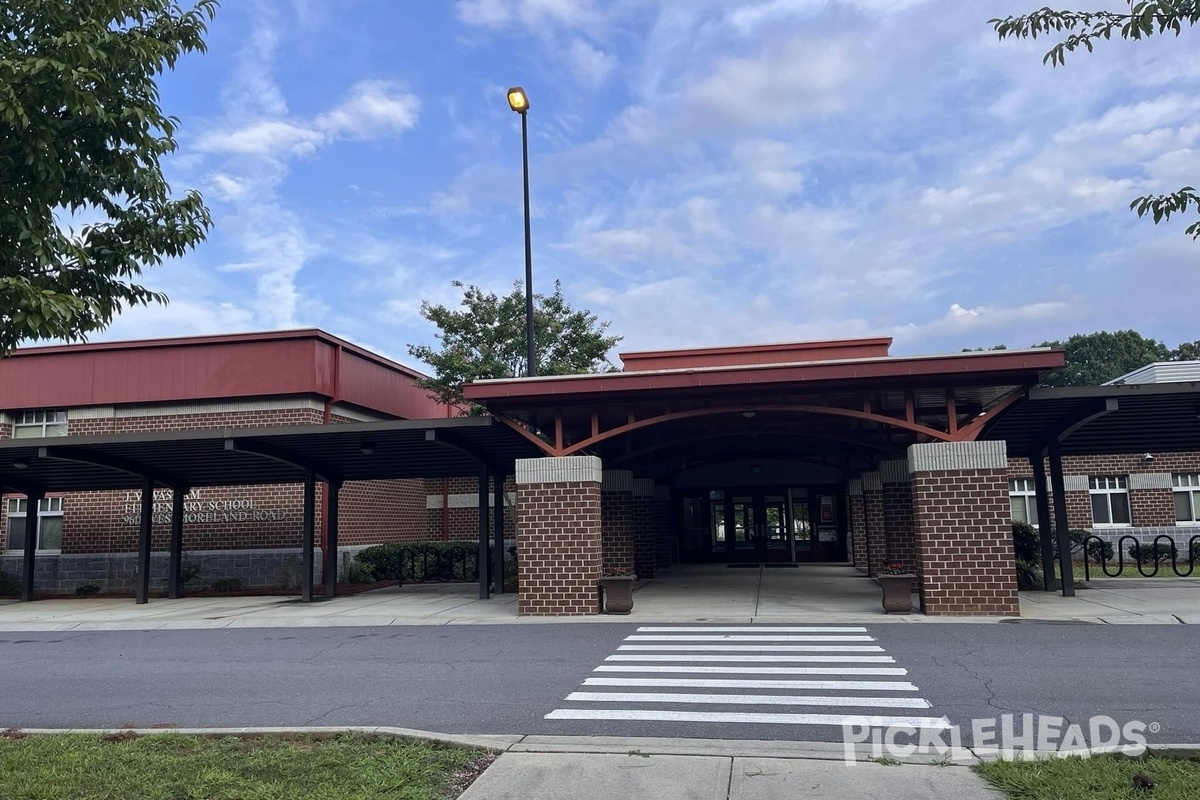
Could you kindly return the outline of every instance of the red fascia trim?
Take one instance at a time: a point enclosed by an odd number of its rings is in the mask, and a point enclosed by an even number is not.
[[[892,337],[874,337],[876,338],[844,339],[798,342],[785,342],[770,344],[724,346],[692,349],[619,352],[618,356],[623,360],[628,358],[641,359],[744,353],[748,354],[781,350],[818,350],[852,346],[857,347],[884,346],[890,347],[893,342]]]
[[[1062,367],[1065,362],[1063,350],[1017,352],[1001,351],[949,357],[898,357],[836,362],[817,362],[799,365],[769,365],[745,367],[684,369],[657,373],[643,372],[610,373],[543,379],[518,379],[485,382],[464,387],[464,394],[469,400],[484,401],[511,398],[528,398],[708,387],[752,386],[793,383],[804,383],[939,376],[951,382],[965,376],[980,377],[992,373],[1045,372]]]
[[[319,329],[318,328],[180,337],[57,345],[48,345],[20,348],[9,352],[8,358],[46,356],[79,353],[213,345],[311,339],[344,349],[365,359],[420,380],[429,377],[420,372]]]

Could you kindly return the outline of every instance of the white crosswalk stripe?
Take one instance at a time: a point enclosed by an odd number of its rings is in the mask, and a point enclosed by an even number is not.
[[[930,714],[894,715],[893,710],[926,710],[932,707],[913,683],[901,679],[909,673],[895,662],[863,627],[746,625],[742,626],[646,626],[631,635],[582,682],[583,691],[569,693],[559,708],[546,715],[547,720],[586,722],[607,721],[637,723],[700,723],[839,726],[849,723],[934,729],[949,728],[948,719]],[[629,732],[643,730],[635,725]]]

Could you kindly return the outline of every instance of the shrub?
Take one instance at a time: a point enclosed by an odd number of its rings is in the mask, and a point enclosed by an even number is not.
[[[478,580],[478,544],[472,541],[457,541],[453,542],[420,542],[390,543],[366,548],[357,554],[356,560],[371,570],[374,580],[405,582],[450,581],[472,582]]]
[[[219,592],[229,592],[238,591],[243,588],[243,581],[239,578],[223,578],[213,581],[211,588]]]
[[[1190,557],[1193,562],[1200,562],[1200,538],[1191,542],[1190,549]]]
[[[1095,539],[1087,543],[1086,553],[1088,558],[1091,562],[1098,563],[1103,563],[1111,561],[1115,558],[1115,551],[1112,542],[1105,540]]]
[[[0,595],[15,595],[20,593],[21,585],[18,578],[0,569]]]
[[[1176,555],[1176,546],[1172,543],[1161,542],[1152,544],[1130,544],[1128,551],[1131,558],[1140,566],[1146,565],[1155,566],[1162,563],[1170,562]]]
[[[180,577],[181,583],[184,587],[190,582],[198,578],[201,573],[201,569],[198,563],[192,561],[184,560],[180,565]]]
[[[355,584],[363,584],[375,582],[374,572],[372,567],[360,562],[356,559],[351,559],[346,562],[340,581],[344,583]]]
[[[1016,563],[1016,570],[1019,590],[1025,591],[1040,590],[1044,588],[1044,577],[1042,569],[1036,561],[1018,559]]]
[[[1036,562],[1040,560],[1040,543],[1038,531],[1031,525],[1021,522],[1014,522],[1012,526],[1014,550],[1016,559],[1020,561]]]
[[[95,584],[88,584],[83,584],[76,587],[75,594],[81,596],[93,596],[99,594],[102,588]]]

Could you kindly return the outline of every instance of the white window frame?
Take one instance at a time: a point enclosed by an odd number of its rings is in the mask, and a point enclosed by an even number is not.
[[[61,436],[66,436],[68,432],[68,417],[66,409],[39,409],[14,412],[13,438],[41,438]]]
[[[1036,496],[1036,484],[1034,478],[1016,478],[1009,480],[1010,514],[1013,499],[1020,498],[1024,505],[1026,516],[1024,523],[1037,527],[1039,523],[1038,518]],[[1013,516],[1012,522],[1022,522]]]
[[[44,497],[39,505],[37,541],[36,553],[55,554],[61,552],[61,542],[59,548],[47,549],[41,547],[42,531],[43,520],[48,517],[55,517],[61,519],[63,515],[63,496],[58,496]],[[8,520],[20,519],[23,527],[27,516],[28,501],[25,497],[12,497],[7,499],[3,546],[7,552],[8,540]]]
[[[1200,473],[1173,474],[1173,499],[1180,494],[1187,495],[1190,501],[1189,507],[1192,511],[1193,520],[1182,520],[1176,519],[1176,526],[1200,526],[1200,486]]]
[[[1132,507],[1130,501],[1127,478],[1123,476],[1089,476],[1089,509],[1092,515],[1092,528],[1132,528]],[[1112,495],[1124,495],[1130,518],[1128,522],[1112,522],[1113,516]],[[1095,520],[1095,511],[1094,498],[1098,496],[1103,496],[1107,503],[1109,522],[1102,522]]]

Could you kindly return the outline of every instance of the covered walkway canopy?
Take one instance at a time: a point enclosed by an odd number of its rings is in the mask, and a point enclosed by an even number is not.
[[[487,590],[487,474],[497,475],[496,529],[493,559],[503,558],[503,477],[514,472],[515,460],[540,454],[530,441],[489,417],[260,428],[172,431],[100,436],[74,436],[0,441],[0,492],[21,493],[29,497],[22,583],[23,599],[32,598],[38,504],[47,493],[141,489],[137,602],[147,602],[154,487],[166,487],[173,491],[168,596],[179,596],[184,496],[197,487],[304,483],[302,591],[305,601],[312,598],[315,515],[315,480],[329,482],[329,531],[324,551],[326,595],[334,595],[336,582],[338,492],[345,481],[480,476],[480,592]],[[502,560],[494,564],[498,590],[502,591]]]
[[[1005,441],[1010,458],[1028,458],[1034,475],[1046,589],[1054,591],[1053,549],[1050,527],[1050,503],[1044,463],[1048,456],[1063,595],[1074,595],[1074,583],[1070,563],[1069,533],[1062,463],[1062,456],[1076,456],[1143,453],[1153,457],[1156,453],[1200,451],[1200,382],[1160,384],[1126,384],[1089,387],[1035,388],[985,426],[979,438]]]

